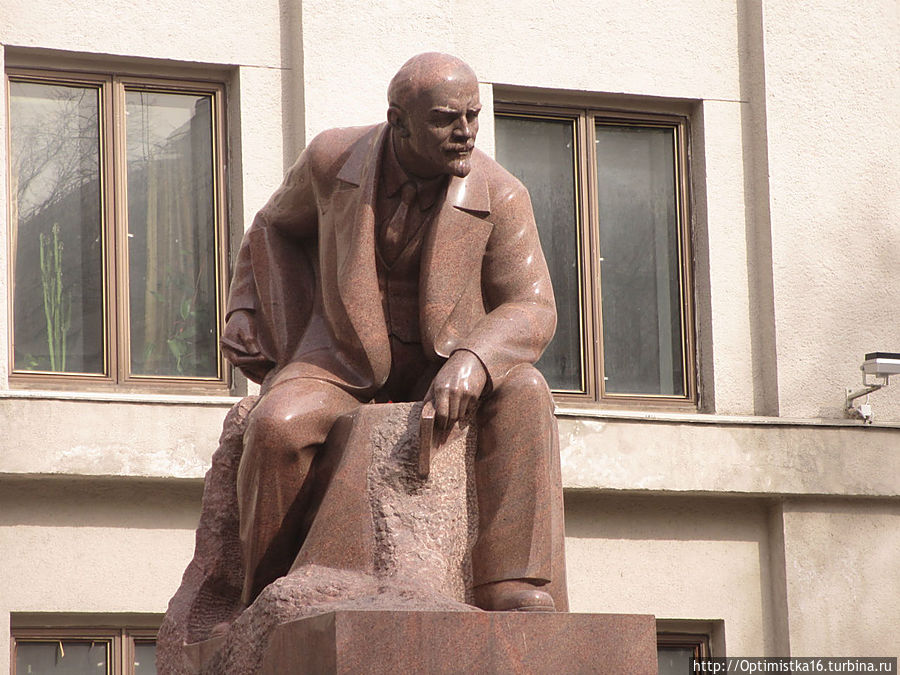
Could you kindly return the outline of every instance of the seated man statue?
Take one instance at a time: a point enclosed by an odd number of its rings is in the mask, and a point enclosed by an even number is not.
[[[486,610],[567,610],[561,524],[562,505],[556,425],[548,385],[533,365],[553,336],[556,320],[554,298],[527,191],[520,182],[474,146],[480,110],[478,80],[470,67],[455,57],[428,52],[410,59],[390,81],[387,123],[366,127],[332,129],[317,136],[305,149],[245,235],[235,267],[222,343],[228,360],[261,385],[261,398],[249,417],[238,475],[240,530],[246,572],[242,601],[249,605],[265,586],[287,573],[314,516],[308,511],[318,453],[337,418],[369,402],[432,401],[436,434],[471,418],[477,429],[475,472],[479,532],[471,554],[475,604]]]

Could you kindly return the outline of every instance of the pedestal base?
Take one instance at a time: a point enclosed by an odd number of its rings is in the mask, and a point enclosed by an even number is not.
[[[394,673],[552,673],[627,673],[631,675],[657,675],[655,620],[647,615],[491,612],[367,611],[337,611],[284,623],[276,629],[266,652],[260,672],[266,675]]]

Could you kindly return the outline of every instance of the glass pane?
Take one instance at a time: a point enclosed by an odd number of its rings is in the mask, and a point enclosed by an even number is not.
[[[11,192],[13,196],[10,232],[14,274],[14,368],[28,371],[104,373],[103,342],[103,262],[99,115],[100,90],[93,87],[10,81]]]
[[[573,120],[527,118],[499,115],[495,121],[497,160],[529,189],[542,246],[549,268],[557,305],[558,321],[556,335],[537,365],[553,390],[583,391],[581,291],[579,269],[579,249],[575,167],[575,128]]]
[[[603,367],[606,393],[685,395],[681,320],[680,279],[674,145],[674,128],[663,128],[605,125],[597,124],[596,129],[597,176],[603,335]]]
[[[134,647],[134,675],[156,675],[156,644],[153,642],[135,642]]]
[[[673,646],[660,646],[658,649],[658,669],[659,675],[685,675],[691,672],[690,665],[690,659],[695,656],[695,649],[691,647]]]
[[[106,641],[91,641],[64,640],[33,642],[18,641],[16,645],[16,675],[42,675],[46,674],[61,675],[92,675],[108,673],[110,643]]]
[[[130,328],[132,373],[137,375],[217,377],[215,217],[212,124],[212,96],[134,91],[126,91]]]

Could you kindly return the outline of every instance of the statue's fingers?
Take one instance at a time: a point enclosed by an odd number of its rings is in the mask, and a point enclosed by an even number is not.
[[[249,332],[243,332],[243,331],[239,333],[240,341],[244,344],[247,354],[258,354],[261,350],[258,341],[253,333]]]
[[[448,427],[458,420],[460,416],[462,394],[458,390],[450,393],[449,401],[447,425]]]
[[[449,389],[442,387],[437,387],[434,392],[435,426],[440,429],[445,429],[448,425],[448,419],[450,400]]]
[[[226,333],[220,339],[220,343],[226,354],[230,352],[242,358],[247,357],[257,357],[260,353],[259,345],[254,342],[248,345],[239,332],[236,336],[231,336]]]
[[[471,390],[467,390],[460,403],[458,418],[461,424],[469,414],[473,411],[477,398]]]

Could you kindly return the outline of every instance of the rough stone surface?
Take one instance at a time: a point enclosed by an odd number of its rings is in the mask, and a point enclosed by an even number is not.
[[[158,635],[157,658],[160,672],[178,674],[193,672],[193,668],[181,648],[183,644],[196,642],[207,637],[212,626],[235,618],[240,610],[240,598],[243,570],[238,532],[238,510],[236,490],[236,476],[242,450],[242,438],[248,413],[256,403],[257,397],[246,397],[233,407],[225,418],[218,448],[212,459],[212,465],[206,476],[200,521],[197,529],[194,557],[185,572],[179,589],[172,598]]]
[[[408,582],[461,602],[466,601],[471,577],[470,551],[477,537],[477,513],[472,466],[475,452],[473,428],[453,434],[433,460],[431,473],[426,481],[417,475],[418,434],[422,403],[365,405],[337,420],[321,452],[315,476],[324,493],[316,505],[316,515],[292,567],[292,573],[313,566],[359,572],[394,583]]]
[[[353,472],[365,471],[365,518],[346,512],[344,520],[353,523],[366,519],[371,525],[371,542],[356,542],[355,549],[369,560],[351,559],[359,569],[329,567],[305,560],[302,551],[290,573],[267,587],[247,610],[240,614],[240,587],[243,569],[238,536],[238,516],[235,480],[241,452],[241,438],[248,413],[257,400],[250,396],[235,406],[226,418],[221,443],[207,477],[195,555],[170,606],[159,635],[158,662],[161,673],[256,673],[274,629],[284,622],[340,609],[476,611],[464,602],[471,597],[470,551],[477,532],[477,510],[473,487],[474,429],[452,436],[433,458],[430,477],[421,480],[415,473],[420,403],[364,406],[335,425],[338,441],[350,439],[331,479],[331,486],[356,483]],[[311,528],[309,537],[339,536],[328,528],[328,512],[355,508],[356,502],[344,499],[341,490],[330,488],[318,514],[324,517],[320,528]],[[213,625],[236,618],[227,634],[207,641]],[[334,450],[331,437],[322,451],[326,455]],[[314,552],[324,549],[308,539]],[[359,443],[360,435],[368,439],[368,443]]]
[[[375,567],[377,576],[408,580],[421,580],[461,603],[471,599],[471,563],[469,555],[478,533],[477,507],[473,473],[475,429],[464,437],[451,438],[448,446],[432,458],[431,473],[427,479],[421,479],[416,472],[415,460],[418,450],[418,426],[421,404],[395,404],[362,409],[376,424],[372,432],[373,461],[369,469],[367,488],[373,511],[377,544]]]

